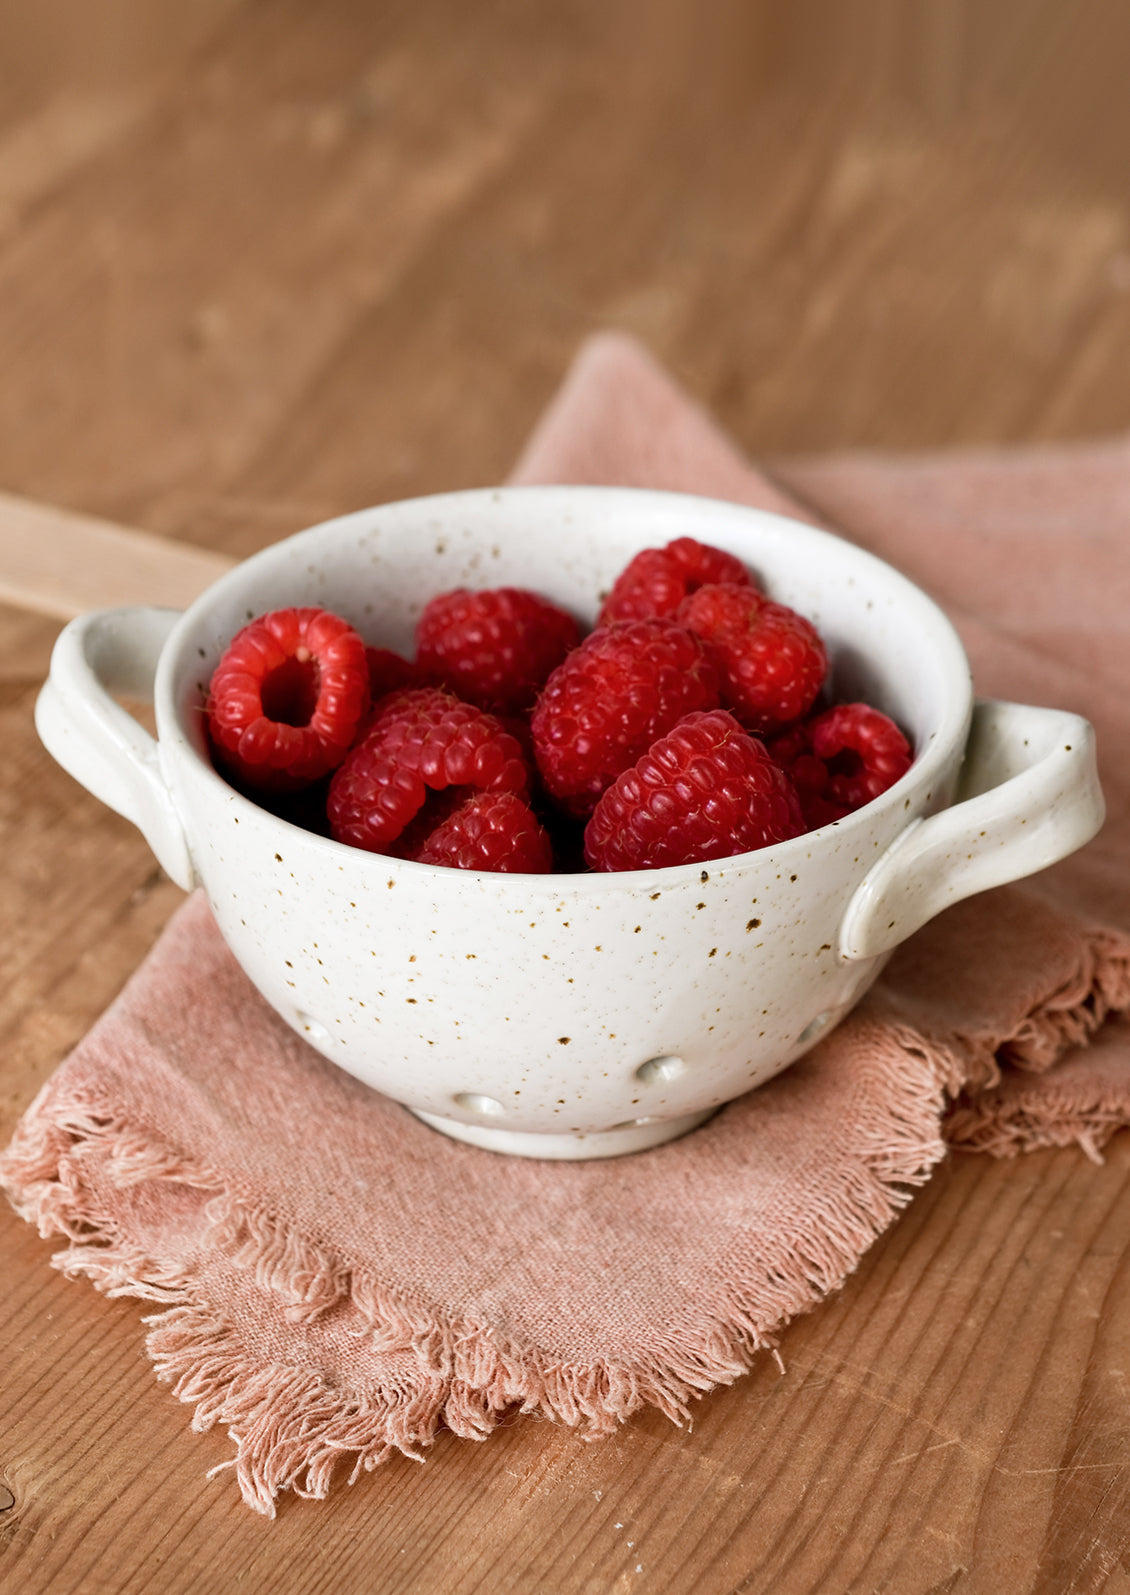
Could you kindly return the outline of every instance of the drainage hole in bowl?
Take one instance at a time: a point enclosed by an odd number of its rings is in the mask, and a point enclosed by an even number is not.
[[[636,1069],[635,1076],[642,1084],[649,1085],[672,1082],[680,1077],[685,1071],[686,1065],[683,1059],[674,1055],[662,1055],[651,1058]]]
[[[454,1104],[464,1111],[476,1114],[483,1117],[500,1117],[505,1111],[502,1104],[489,1096],[474,1092],[462,1092],[454,1095],[453,1100]]]
[[[301,1010],[296,1010],[296,1021],[303,1031],[307,1034],[314,1045],[329,1044],[332,1039],[327,1028],[312,1016]]]
[[[824,1030],[833,1016],[832,1011],[828,1010],[819,1014],[808,1023],[796,1039],[795,1045],[799,1046],[806,1045],[814,1041],[819,1034]]]

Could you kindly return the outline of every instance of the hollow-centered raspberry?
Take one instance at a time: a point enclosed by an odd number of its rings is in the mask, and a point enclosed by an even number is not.
[[[310,785],[337,767],[346,754],[369,703],[369,676],[364,642],[347,622],[326,610],[310,607],[274,610],[248,623],[231,641],[212,677],[207,698],[207,726],[216,761],[235,780],[253,791],[283,793]]]
[[[853,810],[878,797],[906,773],[912,761],[911,747],[902,731],[886,714],[864,703],[855,702],[836,705],[812,719],[809,729],[813,753],[823,761],[828,771],[828,794],[833,801]]]

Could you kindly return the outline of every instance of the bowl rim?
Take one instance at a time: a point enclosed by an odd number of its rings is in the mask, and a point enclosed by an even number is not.
[[[703,868],[728,872],[779,859],[786,863],[800,858],[826,839],[869,829],[874,820],[898,805],[911,806],[910,793],[939,779],[957,744],[964,748],[974,701],[970,664],[955,627],[934,599],[894,566],[837,534],[776,512],[703,495],[615,485],[579,484],[523,484],[511,486],[472,488],[418,496],[353,510],[304,528],[245,558],[210,585],[179,617],[162,649],[154,684],[159,754],[168,780],[170,759],[186,758],[196,777],[226,796],[240,816],[294,838],[316,853],[325,850],[336,864],[347,855],[355,868],[441,883],[448,890],[469,879],[510,891],[512,882],[528,894],[535,882],[539,894],[560,895],[562,891],[638,893],[644,886],[658,892],[701,879]],[[928,617],[932,639],[949,657],[941,662],[955,687],[926,746],[917,751],[909,770],[883,794],[844,818],[768,847],[714,859],[647,870],[537,874],[456,870],[364,851],[308,830],[266,809],[228,783],[198,746],[185,721],[186,706],[176,701],[174,679],[186,641],[216,602],[241,591],[258,570],[275,564],[303,541],[350,535],[371,526],[377,517],[405,512],[454,515],[466,508],[476,511],[502,501],[585,504],[592,511],[602,502],[645,508],[649,502],[666,507],[674,500],[708,517],[721,514],[788,530],[788,536],[804,540],[813,551],[830,544],[856,561],[862,574],[871,571],[887,585],[894,585]]]

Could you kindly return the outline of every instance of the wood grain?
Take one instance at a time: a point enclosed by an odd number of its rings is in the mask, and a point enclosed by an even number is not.
[[[213,0],[191,21],[167,0],[114,0],[120,45],[90,46],[64,0],[34,11],[0,0],[0,478],[4,492],[178,541],[199,555],[186,580],[328,514],[399,495],[501,478],[586,332],[612,324],[638,334],[758,457],[857,444],[919,446],[1068,437],[1124,429],[1130,410],[1130,102],[1122,90],[1130,16],[1115,0],[920,0],[713,0],[566,0],[551,9],[504,0],[393,3]],[[273,1526],[247,1512],[224,1473],[225,1437],[195,1434],[143,1359],[138,1307],[65,1282],[48,1268],[50,1246],[1,1212],[0,1589],[25,1595],[244,1590],[703,1595],[1127,1594],[1130,1589],[1130,1137],[1120,1136],[1099,1168],[1074,1151],[946,1164],[837,1296],[784,1334],[782,1358],[700,1403],[689,1431],[645,1413],[598,1446],[546,1424],[518,1420],[480,1447],[442,1436],[424,1466],[396,1460],[324,1504],[287,1501]],[[39,748],[31,718],[57,622],[0,606],[0,840],[0,1136],[129,975],[180,899],[135,831],[84,794]],[[153,579],[112,535],[77,519],[64,527],[84,556],[109,535],[101,577],[130,600]],[[73,574],[44,544],[26,520],[16,550],[59,586]]]
[[[233,565],[225,555],[0,493],[0,601],[65,620],[97,608],[144,604],[183,609]]]

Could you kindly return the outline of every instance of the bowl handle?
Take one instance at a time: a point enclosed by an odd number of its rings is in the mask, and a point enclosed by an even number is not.
[[[1105,814],[1096,768],[1094,734],[1088,721],[1065,711],[987,700],[976,702],[955,804],[937,814],[911,823],[872,868],[851,900],[840,927],[839,956],[845,960],[862,960],[886,953],[946,907],[976,893],[1027,876],[1069,855],[1097,833]]]
[[[162,867],[175,882],[188,891],[195,883],[195,873],[184,832],[162,772],[156,740],[114,699],[114,692],[139,702],[152,702],[154,678],[161,650],[181,612],[148,606],[94,611],[66,625],[55,643],[48,677],[36,702],[35,721],[41,740],[57,762],[93,794],[141,830]]]

